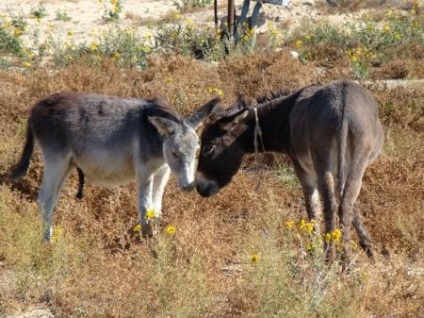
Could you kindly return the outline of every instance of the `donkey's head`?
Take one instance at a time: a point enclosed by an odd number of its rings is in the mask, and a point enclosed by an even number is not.
[[[245,140],[241,137],[248,128],[245,122],[248,112],[244,99],[239,99],[234,105],[210,123],[206,125],[201,137],[201,147],[196,176],[196,188],[199,194],[205,197],[211,196],[217,193],[220,189],[228,184],[236,173],[240,166],[245,152]]]
[[[180,188],[186,191],[192,190],[195,184],[194,181],[196,165],[196,154],[199,147],[199,139],[195,130],[212,112],[218,104],[221,99],[215,98],[204,105],[193,114],[179,122],[177,122],[161,117],[149,117],[149,121],[157,128],[160,134],[164,137],[163,146],[163,154],[166,162],[177,179]]]

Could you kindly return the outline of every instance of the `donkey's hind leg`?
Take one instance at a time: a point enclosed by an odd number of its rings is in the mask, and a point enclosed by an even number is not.
[[[359,237],[360,243],[360,245],[365,252],[366,252],[368,257],[373,258],[372,240],[362,222],[359,209],[355,203],[355,205],[353,209],[354,216],[353,214],[353,225]]]
[[[320,228],[319,226],[322,215],[322,208],[319,195],[316,175],[312,175],[303,169],[297,161],[293,161],[294,168],[297,176],[301,184],[304,196],[306,210],[308,215],[309,221],[315,220],[315,232],[320,235]]]
[[[319,190],[321,195],[323,199],[324,208],[323,210],[326,239],[328,234],[332,234],[335,229],[335,220],[337,212],[337,204],[335,194],[335,186],[334,175],[330,171],[326,171],[319,174],[318,180],[319,186]],[[333,260],[335,256],[334,241],[330,239],[330,241],[325,240],[325,248],[327,252],[327,260]]]
[[[368,254],[371,251],[370,246],[371,240],[362,223],[357,212],[354,208],[355,203],[359,195],[362,184],[362,180],[366,166],[366,159],[368,154],[358,149],[353,152],[355,155],[351,162],[340,204],[339,211],[339,218],[340,224],[343,234],[343,244],[345,261],[343,262],[347,265],[349,258],[350,230],[352,222],[361,240],[361,245],[364,244],[369,247]]]
[[[44,240],[49,241],[51,240],[52,232],[52,216],[59,192],[67,178],[72,168],[70,161],[71,160],[57,154],[52,156],[44,155],[44,169],[41,187],[38,198],[38,202],[39,210],[42,216],[43,226],[44,232],[43,236]]]

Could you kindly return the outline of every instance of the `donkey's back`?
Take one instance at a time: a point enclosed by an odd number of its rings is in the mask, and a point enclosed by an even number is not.
[[[291,138],[290,153],[306,169],[311,172],[317,169],[328,169],[339,174],[339,186],[343,187],[345,180],[344,171],[358,155],[354,153],[361,149],[367,153],[365,164],[369,165],[373,162],[382,149],[384,138],[383,128],[379,119],[377,102],[367,89],[351,81],[336,81],[324,86],[315,85],[304,88],[297,98],[290,116],[290,134]]]

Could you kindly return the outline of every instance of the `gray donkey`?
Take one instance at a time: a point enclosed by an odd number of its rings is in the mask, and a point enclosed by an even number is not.
[[[360,191],[365,170],[377,157],[381,151],[384,141],[384,134],[378,113],[378,105],[369,91],[357,84],[347,81],[336,81],[322,86],[314,85],[303,88],[291,95],[275,94],[271,98],[261,97],[257,108],[250,106],[247,100],[240,99],[231,107],[217,116],[213,121],[205,125],[201,138],[201,149],[196,177],[197,191],[203,196],[208,197],[213,195],[229,183],[240,167],[245,153],[252,153],[256,151],[273,151],[287,154],[290,158],[303,189],[307,213],[311,220],[320,216],[322,198],[326,234],[334,231],[337,210],[342,231],[346,257],[350,238],[350,227],[352,222],[360,237],[360,245],[372,256],[371,239],[364,227],[354,205]],[[263,146],[255,147],[255,140],[261,127]],[[330,258],[334,250],[330,244]]]
[[[156,218],[160,216],[163,192],[171,171],[175,176],[181,189],[189,191],[194,188],[196,153],[199,146],[199,139],[195,130],[204,119],[208,117],[219,102],[218,98],[211,100],[189,117],[184,119],[162,99],[149,100],[64,92],[49,96],[34,105],[29,118],[25,145],[20,161],[12,171],[12,178],[22,177],[27,171],[36,140],[40,146],[44,163],[44,169],[41,187],[38,198],[39,209],[45,226],[44,239],[50,241],[52,234],[52,217],[57,198],[62,187],[73,168],[78,167],[80,177],[85,175],[91,182],[107,186],[119,185],[135,180],[137,182],[138,194],[139,216],[143,234],[152,235],[151,223],[146,218],[147,209],[154,208]]]

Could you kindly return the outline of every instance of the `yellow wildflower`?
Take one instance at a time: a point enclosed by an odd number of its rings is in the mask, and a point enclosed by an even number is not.
[[[167,77],[165,80],[166,83],[168,84],[173,83],[173,78],[171,77]]]
[[[335,229],[331,234],[331,239],[335,242],[340,242],[342,234],[340,230],[339,229]]]
[[[151,47],[147,45],[145,45],[143,49],[145,53],[150,53],[152,51],[152,47]]]
[[[176,231],[176,227],[172,225],[170,225],[166,227],[166,230],[167,234],[171,235],[171,236],[175,235]]]
[[[251,262],[254,263],[258,263],[260,259],[260,256],[257,254],[255,253],[251,255]]]
[[[304,219],[302,219],[299,221],[298,228],[300,230],[304,229],[306,222]]]
[[[217,95],[221,97],[224,95],[223,91],[221,89],[214,87],[208,87],[207,90],[209,94],[213,94]]]
[[[91,48],[89,49],[93,52],[97,52],[99,48],[98,44],[96,43],[92,43],[89,48]]]
[[[23,33],[22,30],[18,29],[15,29],[13,34],[14,34],[15,37],[19,37]]]
[[[277,29],[271,29],[271,35],[275,37],[279,35],[279,33]]]
[[[146,213],[145,216],[146,219],[152,219],[156,216],[155,212],[153,208],[149,208]]]
[[[141,230],[141,225],[140,224],[136,224],[133,228],[133,231],[138,232],[142,231]]]
[[[325,239],[326,243],[329,243],[330,242],[332,237],[331,233],[326,233],[325,235]]]
[[[314,250],[315,248],[315,246],[313,242],[308,242],[306,246],[306,250],[309,252]]]
[[[191,25],[195,24],[194,20],[190,18],[186,18],[185,21],[187,24],[191,24]]]
[[[391,28],[390,29],[390,25],[385,25],[383,28],[384,31],[386,32],[390,32]]]
[[[305,232],[309,234],[311,234],[314,230],[314,224],[313,222],[309,222],[305,224]]]
[[[294,226],[294,221],[290,221],[292,220],[285,222],[285,227],[288,229],[292,229]]]
[[[303,43],[301,40],[297,40],[295,43],[296,47],[301,47]]]
[[[35,53],[31,51],[28,50],[27,53],[27,57],[29,60],[33,60],[35,56]]]
[[[120,57],[120,53],[119,52],[115,52],[112,57],[113,60],[115,60],[119,58]]]
[[[64,231],[63,227],[56,227],[53,232],[53,234],[51,238],[52,243],[56,243],[57,242],[63,237]]]
[[[22,65],[27,68],[31,67],[31,63],[27,62],[23,62]]]

